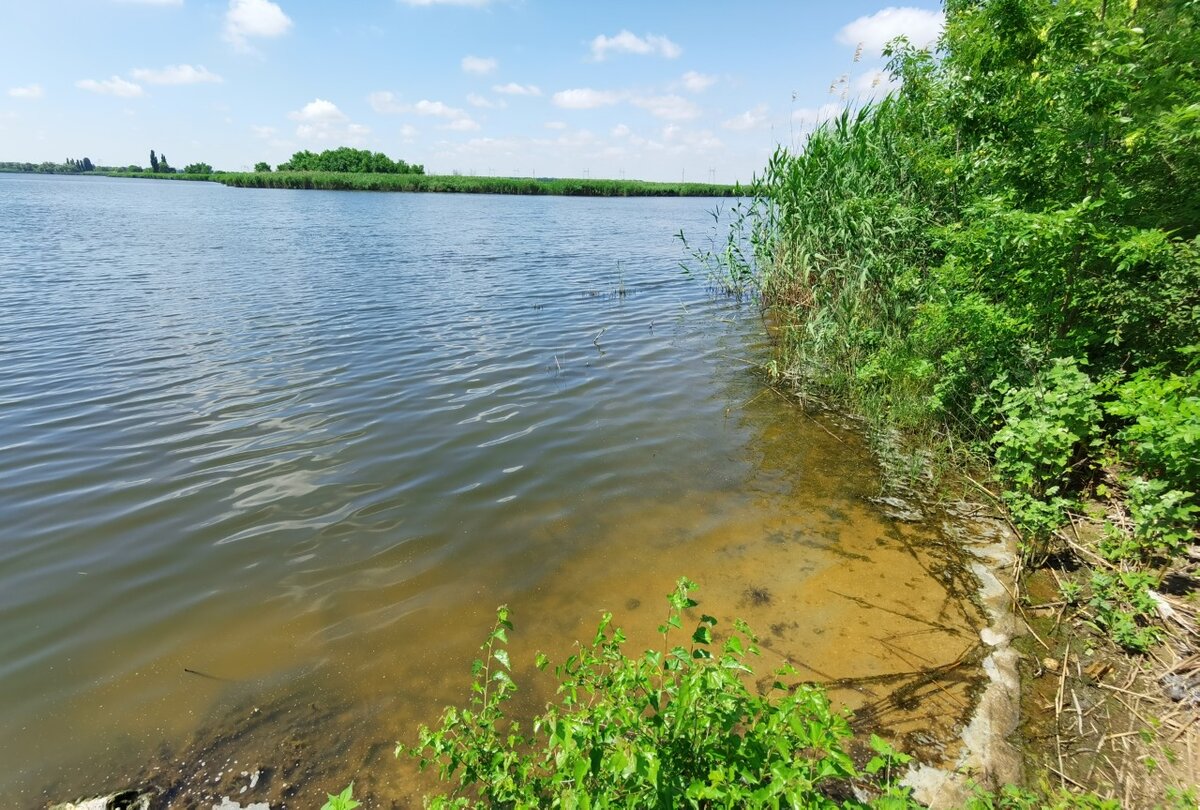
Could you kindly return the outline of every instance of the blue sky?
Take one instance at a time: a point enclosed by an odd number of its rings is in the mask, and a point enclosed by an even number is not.
[[[423,164],[433,173],[746,181],[763,167],[777,144],[798,144],[817,119],[889,89],[880,52],[884,42],[902,33],[921,46],[934,40],[942,22],[938,2],[883,3],[866,0],[723,3],[694,0],[576,2],[541,0],[367,0],[337,3],[305,0],[41,0],[7,4],[4,46],[0,51],[0,160],[41,161],[87,156],[100,165],[147,164],[151,147],[166,155],[176,168],[199,160],[236,171],[263,160],[276,165],[297,150],[352,145]]]

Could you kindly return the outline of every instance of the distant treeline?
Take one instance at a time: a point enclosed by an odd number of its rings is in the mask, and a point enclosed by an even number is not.
[[[63,174],[76,174],[95,171],[122,171],[124,167],[96,167],[88,157],[80,159],[67,158],[63,163],[43,162],[38,164],[26,162],[0,162],[0,172]]]
[[[290,160],[277,166],[277,171],[307,171],[401,175],[423,175],[425,171],[423,166],[418,164],[410,164],[401,159],[393,160],[383,153],[342,147],[334,150],[326,150],[318,154],[305,150],[294,153]],[[256,164],[256,172],[270,171],[266,163]]]
[[[300,171],[260,172],[218,172],[205,175],[157,175],[150,173],[116,172],[113,176],[161,179],[206,179],[232,187],[253,188],[384,191],[614,197],[653,196],[670,197],[693,196],[737,196],[742,193],[740,187],[698,183],[660,183],[631,180],[619,180],[556,178],[529,178],[409,174],[382,174],[343,172]]]

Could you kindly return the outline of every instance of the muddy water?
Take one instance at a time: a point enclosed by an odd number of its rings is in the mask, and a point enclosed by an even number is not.
[[[933,526],[896,520],[878,503],[878,474],[854,431],[804,415],[747,370],[766,353],[756,313],[680,274],[674,232],[704,230],[713,202],[690,200],[583,200],[243,191],[199,184],[0,176],[0,217],[15,233],[0,245],[0,446],[0,793],[27,805],[149,780],[184,807],[223,795],[307,807],[351,779],[381,806],[416,804],[422,785],[390,752],[467,691],[469,663],[500,602],[515,611],[513,650],[528,709],[547,694],[530,667],[536,649],[559,661],[607,608],[627,630],[633,651],[652,644],[673,582],[682,574],[698,581],[701,607],[727,625],[742,616],[762,635],[762,671],[788,660],[873,725],[883,723],[908,748],[931,758],[951,750],[978,674],[978,618],[954,554]],[[157,225],[113,232],[113,221]]]

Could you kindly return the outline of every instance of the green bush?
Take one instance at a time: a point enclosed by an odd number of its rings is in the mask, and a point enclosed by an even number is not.
[[[1056,359],[1028,386],[1004,391],[1007,379],[1000,377],[992,387],[1005,393],[999,411],[1005,423],[993,436],[996,474],[1005,485],[1005,496],[1017,523],[1034,537],[1043,538],[1062,521],[1062,511],[1069,502],[1064,496],[1079,464],[1087,458],[1087,450],[1098,430],[1102,412],[1096,400],[1096,387],[1073,359]]]
[[[420,728],[418,744],[408,752],[425,767],[436,766],[442,779],[455,785],[449,795],[431,798],[432,807],[772,807],[863,807],[857,800],[836,798],[849,781],[860,777],[845,747],[851,735],[846,715],[834,711],[820,687],[795,682],[795,670],[779,670],[767,696],[746,687],[752,674],[746,658],[758,654],[753,634],[741,621],[719,645],[714,635],[717,619],[701,615],[687,645],[672,645],[671,635],[683,627],[683,615],[697,604],[689,596],[695,585],[683,578],[669,597],[670,611],[660,630],[664,649],[628,658],[622,650],[623,635],[606,612],[592,641],[556,668],[559,699],[533,720],[528,737],[504,709],[516,688],[505,643],[512,628],[507,608],[499,608],[495,626],[473,668],[472,696],[468,709],[447,708],[437,729]],[[878,738],[871,740],[877,754],[865,771],[883,778],[877,805],[896,808],[913,806],[907,791],[892,784],[895,767],[909,760]],[[538,668],[547,667],[546,657],[538,655]]]
[[[1195,492],[1200,491],[1200,370],[1186,376],[1175,374],[1163,375],[1145,369],[1117,388],[1118,399],[1107,406],[1107,412],[1128,421],[1117,435],[1119,439],[1128,445],[1131,457],[1144,472],[1162,479],[1173,488]],[[1195,355],[1200,349],[1193,345],[1187,354]]]

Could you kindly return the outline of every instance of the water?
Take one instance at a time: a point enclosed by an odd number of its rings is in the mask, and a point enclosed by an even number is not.
[[[764,635],[768,666],[788,658],[873,718],[904,710],[911,726],[952,725],[968,706],[970,677],[954,669],[905,707],[887,697],[906,673],[971,656],[979,620],[929,526],[898,524],[876,509],[877,472],[854,434],[805,416],[749,371],[766,353],[757,314],[681,273],[677,231],[704,232],[715,200],[622,200],[235,190],[201,183],[0,175],[0,601],[0,792],[26,807],[148,778],[194,801],[250,785],[241,772],[263,771],[254,789],[237,796],[312,805],[351,778],[378,799],[412,802],[419,789],[390,750],[449,701],[465,700],[469,662],[500,602],[515,610],[514,659],[527,676],[535,648],[561,657],[610,608],[638,644],[649,643],[676,577],[697,579],[704,610],[727,621],[741,615]]]

